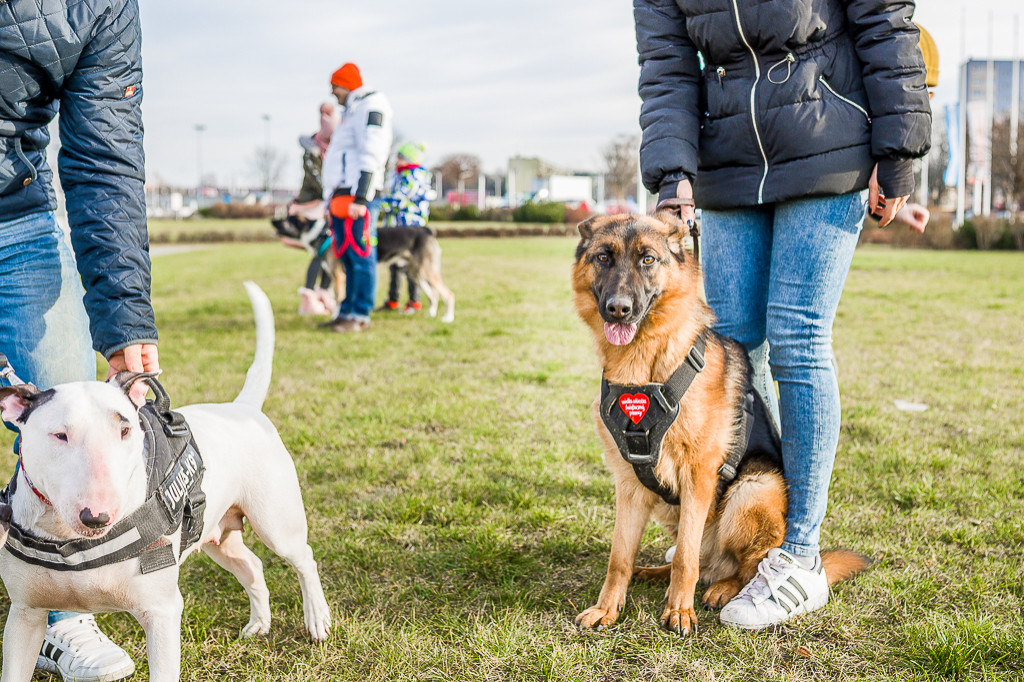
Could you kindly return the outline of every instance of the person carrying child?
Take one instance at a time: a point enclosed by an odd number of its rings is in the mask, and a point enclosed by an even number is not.
[[[396,169],[390,180],[386,197],[382,203],[386,228],[425,227],[429,217],[432,175],[428,170],[421,165],[426,146],[421,143],[410,142],[402,145],[398,151]],[[379,309],[380,311],[399,310],[399,299],[400,275],[405,272],[408,286],[408,301],[402,312],[406,314],[416,314],[421,308],[417,283],[408,276],[406,265],[392,264],[390,268],[389,297]]]

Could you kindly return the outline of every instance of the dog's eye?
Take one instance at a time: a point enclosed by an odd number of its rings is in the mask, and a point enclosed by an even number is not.
[[[651,265],[655,263],[657,259],[652,255],[647,255],[642,258],[642,264],[647,265]]]
[[[598,262],[605,263],[609,262],[610,258],[607,253],[602,252],[597,254],[596,259]]]
[[[63,442],[67,442],[68,438],[67,434],[62,432],[60,432],[52,434],[56,439]]]
[[[127,426],[122,426],[121,431],[121,435],[122,439],[126,439],[128,436],[130,432],[130,428]]]

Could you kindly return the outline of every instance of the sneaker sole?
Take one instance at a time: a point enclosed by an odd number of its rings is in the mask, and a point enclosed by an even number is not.
[[[806,602],[798,607],[783,620],[763,624],[757,623],[753,624],[733,622],[720,618],[720,623],[725,626],[749,631],[770,629],[788,622],[800,616],[808,614],[824,607],[828,602],[828,594],[826,593],[824,599],[819,599],[820,603],[814,602]]]
[[[120,680],[125,679],[133,675],[135,671],[135,665],[129,658],[124,665],[99,675],[95,675],[90,677],[74,677],[65,675],[52,660],[41,655],[37,656],[36,669],[44,671],[54,675],[59,675],[64,682],[116,682]]]

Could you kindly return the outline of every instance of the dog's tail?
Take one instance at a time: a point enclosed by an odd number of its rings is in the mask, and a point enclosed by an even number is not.
[[[841,549],[822,552],[821,558],[829,586],[841,581],[849,579],[865,570],[873,562],[870,558],[850,550]]]
[[[234,402],[246,404],[261,409],[270,386],[275,335],[273,312],[269,299],[259,286],[253,282],[247,280],[244,284],[253,309],[257,333],[257,343],[253,362],[247,372],[245,382],[241,391]]]

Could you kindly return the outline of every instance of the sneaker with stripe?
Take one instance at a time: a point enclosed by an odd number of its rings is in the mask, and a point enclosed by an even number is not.
[[[772,548],[760,563],[755,576],[721,611],[720,620],[722,624],[743,629],[756,630],[779,624],[797,616],[813,611],[826,605],[829,597],[829,588],[820,556],[815,557],[813,567],[809,569],[802,567],[793,556],[779,548]]]
[[[92,615],[80,614],[59,620],[48,626],[41,651],[36,662],[37,669],[60,675],[65,682],[109,682],[127,677],[134,673],[134,663],[125,652],[100,631]]]

